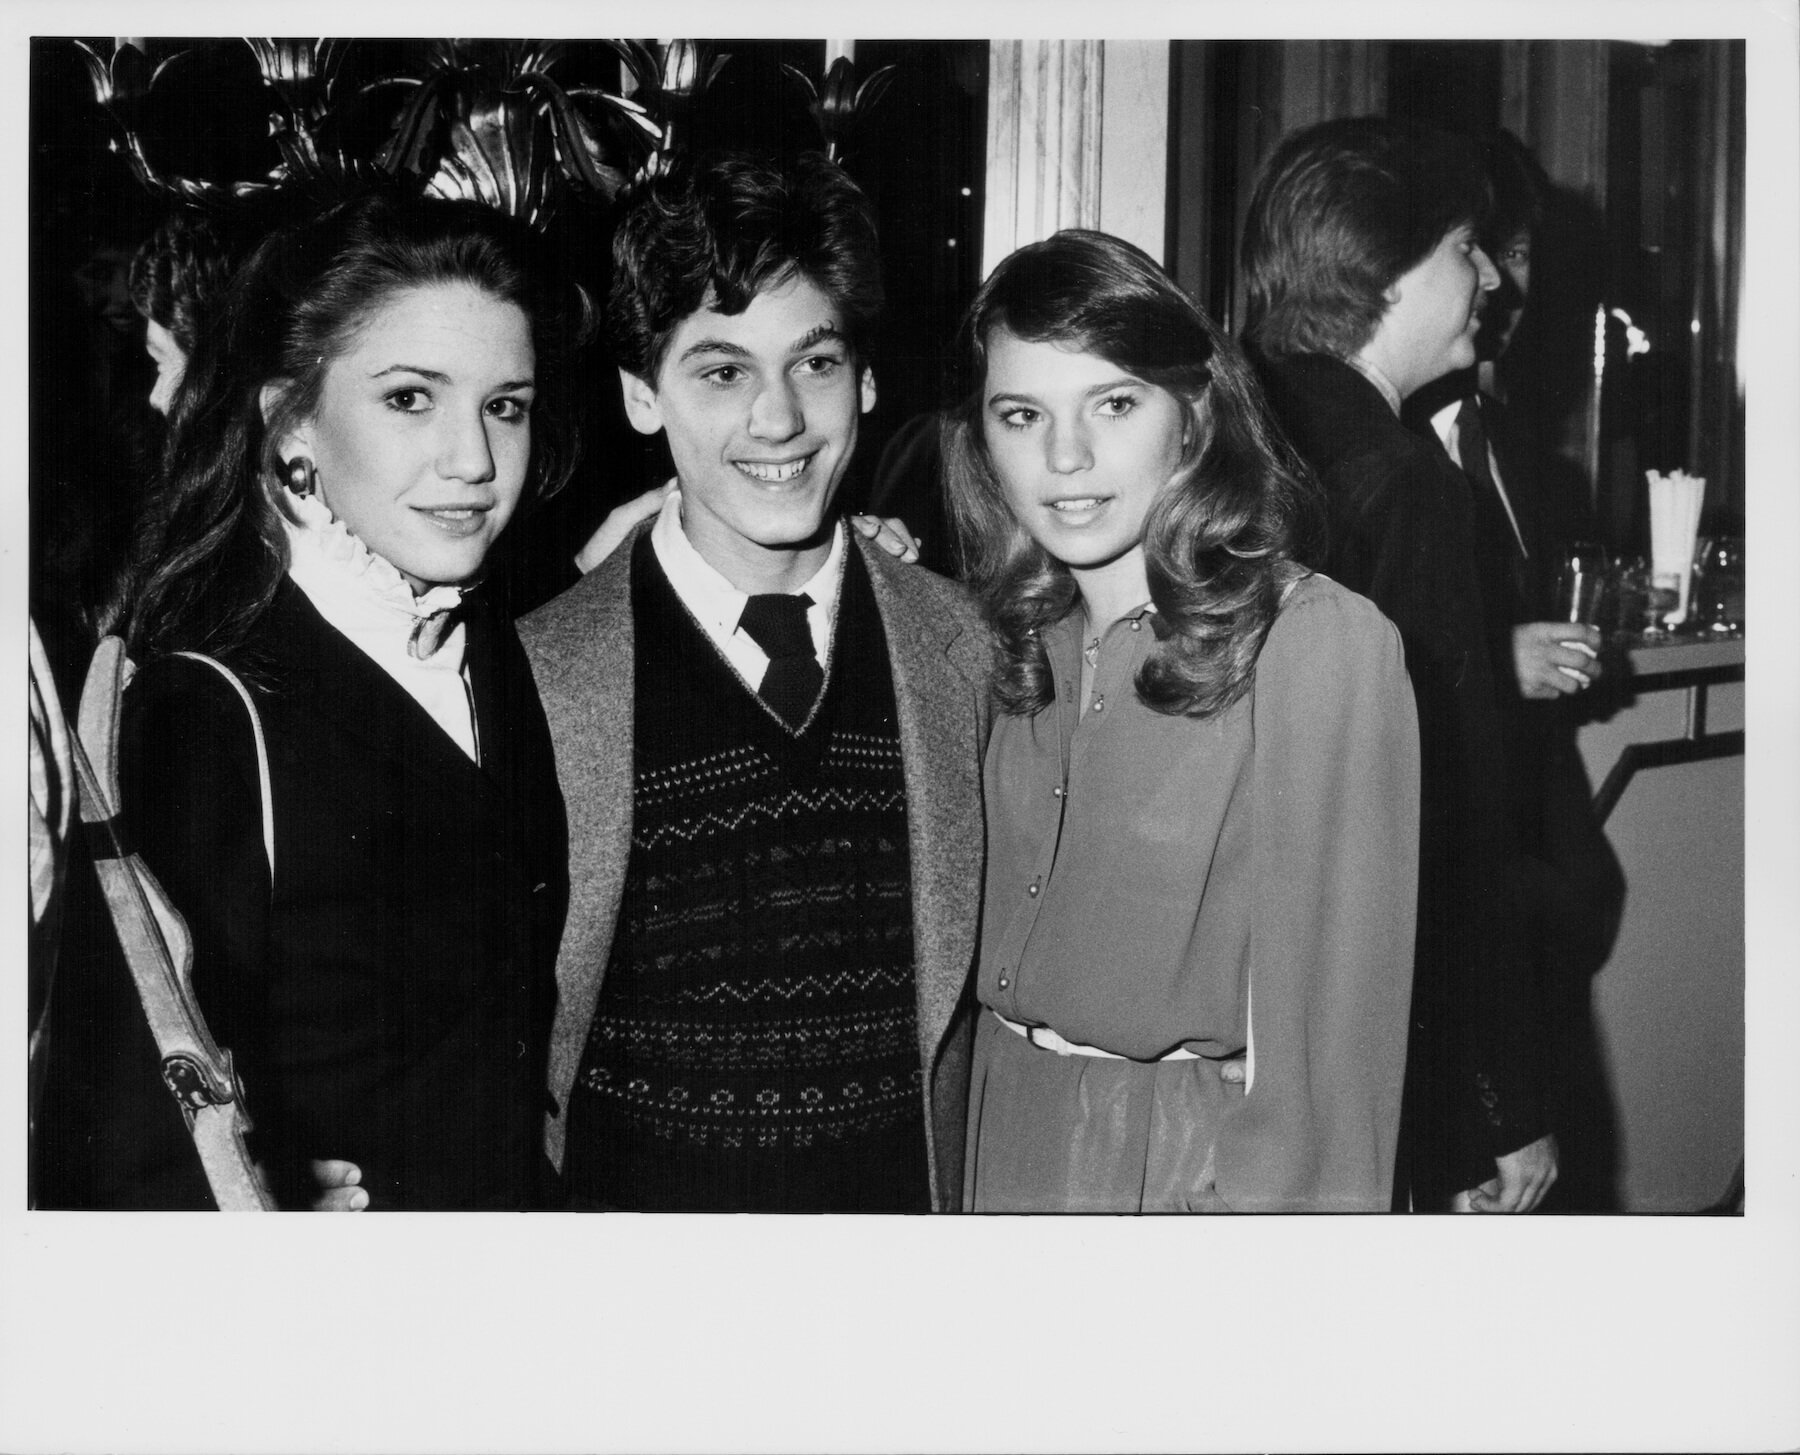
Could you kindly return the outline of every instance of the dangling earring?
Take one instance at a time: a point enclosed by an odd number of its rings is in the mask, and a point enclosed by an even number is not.
[[[313,463],[305,456],[297,456],[281,465],[287,489],[296,496],[305,497],[312,495],[316,488],[316,477]]]

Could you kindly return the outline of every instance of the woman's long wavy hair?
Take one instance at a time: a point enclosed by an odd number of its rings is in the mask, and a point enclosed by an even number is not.
[[[286,567],[286,539],[278,517],[285,495],[276,448],[292,427],[316,411],[330,364],[352,346],[359,331],[390,298],[415,287],[464,282],[521,309],[530,325],[537,364],[528,495],[548,496],[565,482],[574,464],[578,434],[566,400],[567,356],[588,328],[592,311],[576,287],[559,283],[537,255],[539,241],[510,219],[480,204],[372,193],[345,201],[267,236],[234,275],[195,350],[170,418],[159,485],[144,529],[126,617],[126,643],[135,657],[193,649],[229,660],[255,677],[257,664],[242,658],[244,640],[271,602]],[[264,387],[274,386],[274,403],[264,420]]]
[[[1105,233],[1069,229],[1011,254],[985,281],[964,320],[960,345],[968,376],[962,404],[946,417],[943,439],[948,496],[963,574],[982,602],[998,645],[993,686],[1005,712],[1028,715],[1050,704],[1055,693],[1040,632],[1072,611],[1078,592],[1072,572],[1035,542],[1010,510],[986,445],[983,400],[988,342],[998,330],[1026,342],[1051,342],[1095,356],[1178,397],[1191,413],[1175,478],[1146,516],[1144,547],[1158,646],[1138,673],[1140,700],[1157,712],[1205,717],[1225,709],[1249,689],[1259,652],[1288,585],[1306,573],[1295,563],[1318,524],[1317,485],[1270,421],[1258,386],[1240,352],[1156,263],[1135,247]]]

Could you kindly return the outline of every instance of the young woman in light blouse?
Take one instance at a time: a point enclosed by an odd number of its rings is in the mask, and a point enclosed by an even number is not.
[[[1012,254],[983,285],[964,328],[973,389],[945,429],[946,475],[965,568],[995,631],[997,717],[984,772],[989,842],[964,1205],[975,1211],[1374,1211],[1388,1208],[1405,1052],[1416,882],[1418,761],[1414,711],[1397,633],[1371,604],[1294,561],[1316,507],[1309,479],[1270,425],[1240,353],[1150,259],[1118,238],[1071,230]]]

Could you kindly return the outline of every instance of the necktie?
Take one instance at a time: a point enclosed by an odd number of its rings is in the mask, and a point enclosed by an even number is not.
[[[1464,399],[1457,413],[1455,424],[1459,454],[1463,470],[1476,484],[1491,492],[1495,487],[1488,451],[1488,445],[1480,407],[1473,396]]]
[[[790,726],[797,729],[806,720],[824,679],[806,617],[807,608],[814,604],[808,594],[774,594],[750,595],[740,619],[739,625],[771,659],[758,692],[761,699]]]
[[[1511,506],[1493,472],[1485,425],[1483,409],[1475,395],[1464,399],[1457,413],[1455,424],[1458,452],[1464,472],[1475,486],[1476,510],[1488,518],[1487,528],[1507,543],[1509,555],[1514,548],[1521,557],[1529,554],[1512,515]]]

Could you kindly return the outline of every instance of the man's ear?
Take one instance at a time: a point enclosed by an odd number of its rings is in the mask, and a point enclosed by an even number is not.
[[[876,384],[872,369],[865,364],[861,369],[860,380],[861,412],[865,414],[873,409],[877,400]]]
[[[302,421],[293,425],[277,443],[276,456],[285,461],[297,455],[311,456],[309,422]],[[259,410],[265,428],[271,423],[285,391],[285,385],[278,381],[264,384],[259,392]]]
[[[634,429],[643,435],[654,435],[663,429],[657,392],[654,386],[639,376],[621,367],[619,373],[623,402],[628,419]]]

